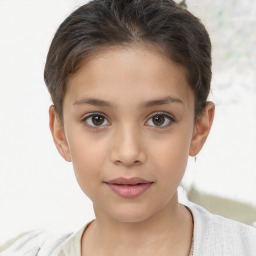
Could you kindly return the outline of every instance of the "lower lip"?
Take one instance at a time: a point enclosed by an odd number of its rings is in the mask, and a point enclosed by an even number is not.
[[[154,183],[145,183],[131,186],[127,185],[123,185],[113,184],[106,183],[116,194],[122,197],[127,198],[133,198],[137,197],[143,193],[147,190],[149,189],[149,187]]]

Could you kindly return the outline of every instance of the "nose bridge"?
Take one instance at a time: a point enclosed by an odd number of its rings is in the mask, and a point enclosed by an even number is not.
[[[112,155],[112,160],[116,163],[121,163],[128,166],[135,164],[143,163],[145,160],[145,153],[143,150],[142,139],[142,135],[137,127],[131,124],[124,124],[119,127],[114,134],[114,145]]]

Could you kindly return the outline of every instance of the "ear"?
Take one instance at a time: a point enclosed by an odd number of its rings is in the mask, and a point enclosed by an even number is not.
[[[55,109],[56,108],[52,105],[49,109],[49,123],[52,136],[55,144],[60,154],[66,161],[71,162],[71,158],[69,148],[69,146],[67,142],[63,126],[60,122],[56,112]]]
[[[191,156],[195,156],[199,153],[203,146],[207,138],[211,128],[213,122],[215,109],[215,106],[213,102],[207,102],[203,115],[199,117],[195,125],[193,135],[190,146],[189,155]]]

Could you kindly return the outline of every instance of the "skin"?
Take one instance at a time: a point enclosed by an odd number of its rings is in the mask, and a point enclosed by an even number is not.
[[[77,180],[84,193],[92,200],[96,218],[83,234],[81,242],[82,250],[82,255],[112,255],[188,255],[190,250],[193,230],[193,219],[189,211],[177,201],[177,188],[181,181],[186,168],[188,157],[197,155],[203,146],[211,127],[214,114],[214,106],[213,102],[208,102],[203,115],[195,123],[194,114],[194,93],[187,84],[184,68],[168,59],[157,50],[138,45],[131,47],[114,47],[103,50],[82,65],[80,69],[70,77],[63,105],[63,124],[60,123],[52,105],[50,109],[50,126],[53,138],[57,148],[66,161],[72,161]],[[104,182],[120,177],[139,177],[153,182],[149,189],[139,196],[131,199],[121,197],[112,191]],[[96,127],[93,118],[87,116],[95,112],[103,116],[102,123]],[[104,106],[97,101],[88,101],[89,97],[106,101],[111,104]],[[158,113],[161,122],[157,123],[154,119]],[[165,99],[161,103],[154,100]]]

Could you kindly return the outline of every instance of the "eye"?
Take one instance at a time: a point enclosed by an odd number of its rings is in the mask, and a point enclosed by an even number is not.
[[[172,116],[162,113],[158,113],[154,115],[150,117],[150,118],[146,123],[147,125],[157,127],[164,127],[169,126],[176,121],[174,119]]]
[[[95,113],[96,114],[91,114],[84,117],[81,122],[85,123],[87,126],[96,127],[100,127],[105,126],[109,124],[109,122],[103,115]]]

